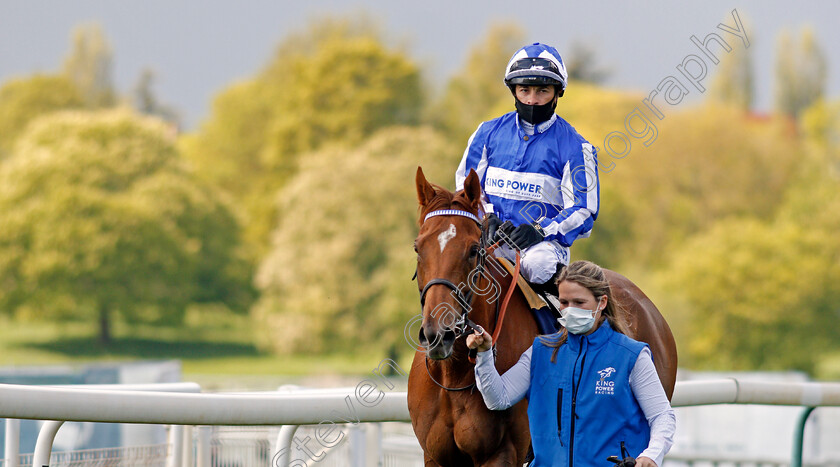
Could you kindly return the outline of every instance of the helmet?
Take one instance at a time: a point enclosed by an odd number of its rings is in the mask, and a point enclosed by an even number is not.
[[[567,72],[561,56],[555,48],[541,43],[534,43],[518,50],[511,58],[506,68],[504,81],[507,86],[512,88],[515,84],[526,85],[553,85],[558,86],[558,92],[563,93],[567,84]]]

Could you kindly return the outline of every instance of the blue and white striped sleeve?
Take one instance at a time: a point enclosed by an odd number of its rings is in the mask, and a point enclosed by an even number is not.
[[[487,407],[491,410],[504,410],[516,404],[525,397],[530,386],[530,366],[532,349],[530,346],[522,355],[517,363],[500,376],[496,369],[492,351],[478,352],[477,357],[475,371],[477,385]]]
[[[465,180],[469,173],[470,169],[474,169],[481,180],[482,190],[482,199],[483,209],[485,213],[493,212],[493,206],[486,201],[486,195],[483,188],[484,184],[484,179],[488,164],[486,141],[486,121],[479,126],[469,139],[461,161],[456,171],[455,178],[455,190],[463,190]]]
[[[581,150],[572,157],[563,168],[560,193],[563,208],[556,217],[543,219],[539,222],[546,234],[545,240],[555,240],[564,246],[570,246],[578,238],[584,238],[589,236],[598,213],[600,190],[596,151],[592,145],[584,141],[581,145]]]

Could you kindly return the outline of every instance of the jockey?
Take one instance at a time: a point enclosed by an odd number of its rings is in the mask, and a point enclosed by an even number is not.
[[[519,49],[506,66],[504,81],[515,98],[515,111],[480,124],[469,140],[456,174],[456,190],[461,190],[471,168],[476,171],[482,183],[482,201],[486,227],[491,240],[504,240],[495,254],[513,261],[516,249],[521,252],[521,271],[526,280],[535,284],[552,284],[551,280],[570,260],[569,248],[576,239],[589,236],[599,208],[599,185],[595,148],[568,123],[554,113],[559,98],[563,96],[567,85],[567,72],[561,57],[555,48],[541,43],[535,43]]]

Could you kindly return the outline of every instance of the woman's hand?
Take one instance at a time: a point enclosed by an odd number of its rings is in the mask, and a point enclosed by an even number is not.
[[[636,467],[658,467],[656,463],[651,459],[647,457],[643,456],[641,456],[636,459]]]
[[[474,333],[467,336],[466,341],[467,347],[471,349],[475,349],[479,352],[483,352],[489,350],[492,346],[492,339],[491,335],[482,328],[482,332],[474,331]]]

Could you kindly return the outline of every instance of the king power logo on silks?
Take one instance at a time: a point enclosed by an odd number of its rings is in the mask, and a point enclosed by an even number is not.
[[[519,200],[548,202],[554,204],[558,202],[555,198],[561,185],[561,181],[553,177],[544,174],[512,171],[495,167],[489,167],[486,172],[484,185],[485,191],[488,194],[510,199]]]
[[[600,378],[597,382],[596,380],[595,391],[595,395],[613,395],[615,382],[608,380],[615,372],[615,368],[611,367],[607,367],[597,372]]]

